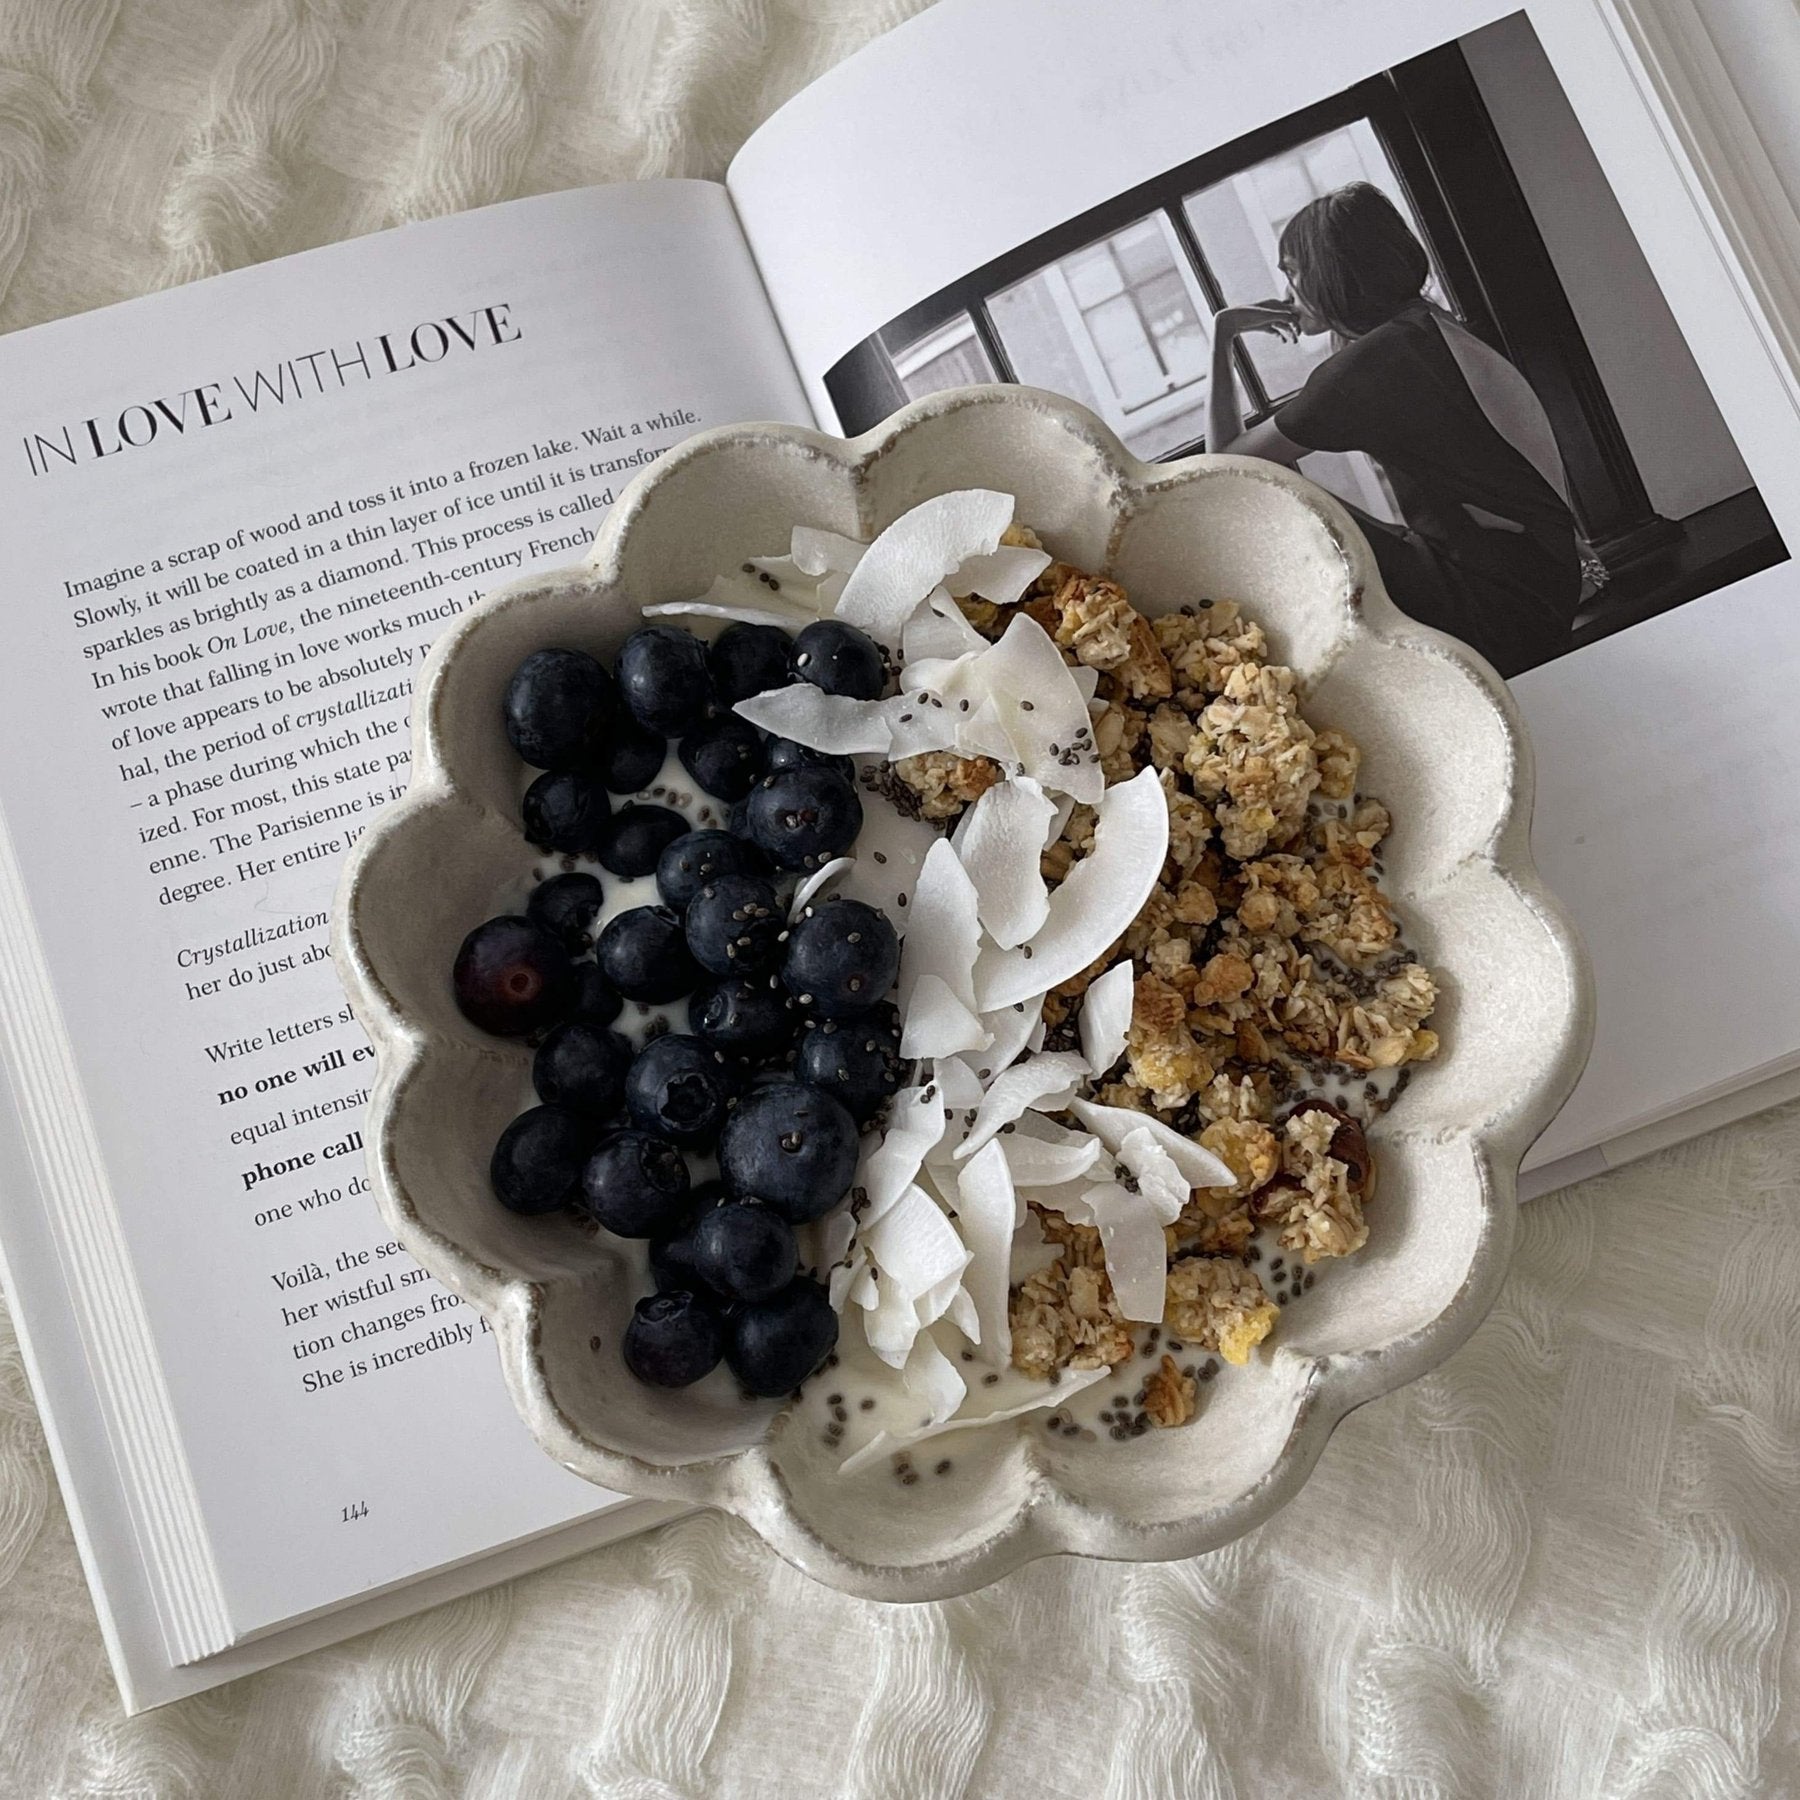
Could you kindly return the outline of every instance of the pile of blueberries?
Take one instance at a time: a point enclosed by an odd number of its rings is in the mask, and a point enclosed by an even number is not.
[[[899,940],[881,911],[846,897],[810,903],[790,925],[785,884],[850,850],[863,814],[850,762],[764,735],[730,710],[735,700],[798,680],[861,698],[878,698],[888,678],[880,647],[855,628],[825,619],[791,637],[773,626],[733,624],[710,644],[677,626],[647,626],[625,640],[612,673],[581,650],[539,649],[518,666],[503,697],[505,731],[522,759],[541,770],[521,804],[526,839],[566,864],[532,891],[523,914],[489,919],[465,938],[452,971],[457,1005],[480,1030],[534,1042],[533,1084],[542,1103],[514,1119],[495,1146],[489,1174],[499,1202],[524,1215],[574,1207],[616,1235],[647,1240],[655,1292],[637,1303],[621,1344],[626,1366],[642,1381],[671,1388],[697,1382],[723,1359],[747,1392],[770,1397],[792,1393],[834,1348],[838,1322],[820,1282],[802,1271],[796,1229],[843,1204],[858,1160],[858,1135],[903,1080],[898,1012],[887,998],[899,968]],[[670,806],[612,803],[611,793],[643,792],[662,769],[670,739],[694,784],[729,808],[727,828],[695,829]],[[619,912],[595,934],[605,888],[577,857],[628,880],[653,875],[660,902]],[[688,1030],[652,1035],[639,1047],[614,1027],[628,1000],[649,1008],[685,999]],[[719,1176],[693,1181],[688,1159],[714,1156]]]

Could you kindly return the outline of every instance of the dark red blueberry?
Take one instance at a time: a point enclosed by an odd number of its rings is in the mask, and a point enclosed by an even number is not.
[[[454,995],[461,1012],[478,1028],[498,1036],[523,1036],[553,1024],[567,1014],[575,997],[576,979],[569,955],[555,936],[526,917],[511,915],[489,920],[470,932],[459,949],[452,971]]]
[[[734,1376],[751,1394],[773,1398],[790,1394],[821,1366],[838,1341],[838,1320],[823,1286],[809,1277],[799,1276],[780,1293],[766,1301],[741,1307],[728,1325],[724,1356]]]
[[[508,739],[525,762],[546,770],[584,767],[595,757],[617,713],[613,682],[595,658],[576,650],[547,648],[529,654],[510,678],[503,700],[503,716]]]
[[[523,796],[521,811],[526,840],[545,851],[573,855],[592,855],[599,849],[610,813],[610,799],[597,780],[584,773],[560,769],[537,777]]]
[[[679,737],[694,729],[716,709],[705,644],[689,632],[675,626],[658,625],[641,628],[623,642],[616,663],[617,680],[624,704],[638,724],[665,737]]]
[[[690,1292],[675,1291],[648,1296],[637,1303],[623,1335],[621,1350],[627,1369],[640,1381],[657,1387],[678,1388],[694,1384],[719,1364],[723,1345],[723,1332],[717,1313],[703,1297]]]

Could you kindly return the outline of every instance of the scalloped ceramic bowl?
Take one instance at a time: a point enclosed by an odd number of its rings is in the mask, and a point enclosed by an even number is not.
[[[1259,1523],[1299,1488],[1339,1418],[1440,1363],[1486,1313],[1508,1260],[1519,1160],[1573,1087],[1589,1045],[1591,1005],[1582,953],[1528,857],[1531,758],[1501,681],[1464,647],[1403,617],[1383,593],[1368,546],[1330,497],[1276,466],[1229,457],[1143,465],[1082,408],[1028,389],[986,387],[930,397],[854,442],[760,424],[708,431],[671,450],[630,485],[605,521],[587,564],[527,577],[486,597],[439,641],[417,684],[411,788],[365,830],[346,871],[333,920],[338,967],[380,1058],[366,1133],[372,1184],[389,1226],[425,1267],[490,1318],[517,1409],[546,1451],[575,1473],[615,1491],[727,1508],[820,1581],[869,1597],[916,1600],[963,1593],[1049,1552],[1164,1560],[1216,1548]],[[694,596],[745,554],[781,551],[799,521],[866,539],[926,496],[972,485],[1006,490],[1059,557],[1115,575],[1148,611],[1221,594],[1242,600],[1307,684],[1309,720],[1347,729],[1364,749],[1363,786],[1389,803],[1395,823],[1384,866],[1416,952],[1442,977],[1441,1053],[1371,1133],[1382,1171],[1368,1247],[1295,1302],[1250,1365],[1213,1383],[1193,1424],[1120,1442],[1047,1433],[1033,1417],[957,1433],[953,1476],[901,1485],[886,1462],[844,1479],[814,1417],[745,1405],[721,1391],[652,1392],[625,1376],[614,1347],[634,1297],[633,1250],[562,1217],[520,1219],[494,1204],[485,1181],[490,1148],[506,1120],[529,1101],[526,1050],[478,1034],[454,1008],[447,973],[464,932],[518,898],[529,853],[516,824],[522,771],[498,724],[509,672],[533,647],[571,644],[607,657],[651,603]]]

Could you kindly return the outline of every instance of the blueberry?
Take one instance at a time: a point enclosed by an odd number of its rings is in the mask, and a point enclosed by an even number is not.
[[[656,779],[666,758],[667,741],[662,734],[644,729],[628,716],[622,716],[607,737],[594,763],[594,770],[609,791],[630,795],[649,787]]]
[[[792,1393],[821,1365],[837,1343],[839,1325],[825,1289],[816,1281],[800,1275],[774,1298],[742,1307],[730,1322],[724,1351],[728,1366],[741,1385],[755,1395],[772,1398]]]
[[[798,1246],[792,1224],[766,1206],[751,1201],[714,1208],[698,1220],[692,1231],[692,1263],[711,1290],[730,1300],[757,1302],[771,1299],[788,1285],[798,1270]]]
[[[658,1134],[685,1148],[708,1147],[714,1142],[738,1083],[734,1070],[728,1067],[719,1051],[693,1036],[671,1032],[652,1040],[639,1052],[624,1079],[624,1098],[632,1124],[643,1131]]]
[[[862,826],[862,806],[853,783],[838,771],[820,766],[788,770],[765,778],[753,789],[746,802],[746,821],[751,839],[771,857],[780,869],[808,871],[849,850]]]
[[[553,876],[537,886],[526,901],[526,916],[553,934],[573,953],[585,949],[603,899],[603,888],[598,878],[588,873],[571,872]]]
[[[770,774],[806,767],[823,767],[835,769],[849,780],[855,780],[855,767],[851,757],[823,752],[787,739],[773,738],[767,746],[766,767]]]
[[[879,699],[887,682],[887,667],[879,645],[859,628],[834,618],[820,620],[803,628],[793,644],[793,664],[796,675],[826,692],[862,700]]]
[[[522,1036],[553,1024],[569,1011],[576,989],[575,971],[562,944],[549,932],[526,917],[511,915],[488,920],[466,936],[455,959],[452,976],[455,999],[464,1016],[483,1031],[502,1036]]]
[[[617,657],[617,677],[624,704],[640,726],[668,737],[678,737],[692,730],[714,711],[714,696],[705,645],[690,633],[677,627],[661,625],[642,628],[626,639]]]
[[[803,1223],[823,1216],[837,1206],[848,1190],[858,1159],[858,1133],[855,1119],[841,1102],[819,1089],[784,1080],[750,1091],[728,1117],[720,1138],[719,1163],[728,1194],[762,1200],[792,1223]]]
[[[497,1197],[509,1210],[522,1214],[543,1214],[577,1201],[584,1165],[593,1144],[593,1131],[585,1121],[556,1106],[542,1104],[516,1117],[501,1135],[490,1160],[490,1182]]]
[[[688,1169],[678,1148],[664,1139],[634,1130],[618,1130],[605,1136],[589,1157],[581,1174],[581,1196],[590,1215],[604,1227],[623,1237],[645,1238],[667,1236],[682,1227],[691,1215]]]
[[[596,961],[603,976],[625,997],[646,1002],[665,1002],[685,995],[698,984],[702,974],[688,952],[680,921],[668,907],[639,907],[615,916],[602,929],[596,945]]]
[[[687,947],[699,966],[713,975],[756,974],[772,966],[781,950],[779,940],[787,924],[771,883],[754,876],[723,876],[701,888],[687,909],[685,921]]]
[[[701,726],[680,740],[677,753],[683,767],[698,786],[710,795],[732,802],[747,795],[763,771],[765,753],[761,734],[748,722],[731,714]]]
[[[681,814],[665,806],[632,803],[611,817],[601,836],[596,855],[604,867],[623,878],[637,878],[654,872],[663,851],[672,843],[689,832],[688,822]]]
[[[728,831],[711,829],[690,831],[667,846],[659,858],[656,871],[658,889],[664,903],[677,909],[685,909],[702,886],[723,875],[768,875],[773,871],[767,856],[747,840]]]
[[[800,1018],[791,998],[775,976],[729,977],[695,991],[688,1003],[690,1029],[727,1054],[756,1058],[774,1055],[791,1043]]]
[[[700,1221],[725,1198],[723,1187],[716,1179],[696,1184],[690,1189],[689,1202],[696,1215],[693,1223],[685,1225],[672,1235],[651,1240],[648,1251],[648,1265],[653,1284],[658,1291],[682,1290],[707,1294],[712,1293],[694,1262],[694,1235]]]
[[[532,1074],[533,1085],[542,1100],[588,1116],[612,1113],[621,1102],[626,1074],[634,1054],[630,1042],[619,1032],[588,1023],[570,1021],[556,1027],[545,1038],[534,1059]]]
[[[609,1025],[618,1018],[623,1006],[622,998],[594,961],[584,961],[574,965],[575,987],[568,1017],[593,1025]]]
[[[738,622],[727,627],[709,648],[708,661],[718,698],[726,707],[764,691],[789,685],[793,678],[791,668],[792,644],[786,632],[776,627]]]
[[[552,771],[538,777],[523,796],[522,819],[526,840],[543,850],[572,855],[594,854],[601,841],[611,809],[605,790],[593,778],[575,771]]]
[[[626,1367],[637,1379],[649,1385],[676,1389],[694,1384],[717,1366],[722,1353],[723,1331],[717,1315],[707,1300],[690,1292],[671,1292],[649,1296],[638,1302],[624,1332],[621,1348]]]
[[[841,1022],[827,1022],[804,1033],[795,1052],[793,1076],[838,1098],[860,1124],[867,1122],[903,1083],[905,1064],[899,1053],[900,1030],[874,1013]]]
[[[807,1014],[826,1019],[844,1019],[886,998],[899,971],[900,947],[894,928],[883,913],[863,902],[850,899],[831,899],[809,905],[790,931],[782,966],[782,979]]]
[[[511,677],[502,702],[506,734],[522,760],[544,769],[574,769],[590,762],[612,724],[617,708],[614,684],[597,660],[581,651],[543,648],[526,657]]]

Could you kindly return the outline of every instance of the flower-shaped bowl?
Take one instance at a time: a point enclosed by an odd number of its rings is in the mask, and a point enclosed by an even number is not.
[[[488,1316],[518,1411],[547,1453],[579,1475],[617,1492],[715,1505],[743,1517],[777,1552],[827,1584],[870,1597],[911,1601],[966,1592],[1046,1553],[1168,1560],[1215,1548],[1258,1524],[1299,1488],[1339,1418],[1438,1364],[1479,1323],[1502,1279],[1512,1235],[1517,1165],[1574,1085],[1588,1049],[1592,1009],[1585,963],[1570,926],[1535,874],[1528,849],[1531,759],[1513,703],[1500,679],[1465,647],[1404,617],[1384,594],[1369,547],[1333,499],[1279,466],[1226,456],[1142,464],[1089,412],[1050,395],[1009,386],[935,394],[855,441],[772,424],[711,429],[668,451],[619,497],[584,564],[519,579],[466,612],[435,646],[416,687],[411,784],[362,834],[346,870],[334,917],[334,954],[379,1059],[366,1133],[371,1184],[390,1228],[428,1270]],[[1362,785],[1393,812],[1383,881],[1400,906],[1412,948],[1441,978],[1441,1053],[1370,1134],[1381,1166],[1368,1247],[1285,1309],[1276,1337],[1210,1387],[1192,1424],[1125,1440],[1046,1431],[1032,1416],[957,1433],[952,1474],[902,1483],[886,1461],[845,1478],[817,1417],[745,1404],[709,1383],[680,1394],[645,1389],[625,1376],[615,1345],[637,1292],[631,1249],[564,1216],[520,1218],[496,1205],[486,1183],[490,1146],[529,1097],[527,1050],[477,1033],[455,1009],[447,976],[458,943],[475,922],[517,905],[530,855],[516,821],[524,775],[498,724],[508,674],[532,648],[568,644],[608,657],[651,603],[690,598],[748,554],[782,552],[796,522],[866,539],[929,495],[974,486],[1005,490],[1059,558],[1114,575],[1147,612],[1215,596],[1241,600],[1306,684],[1308,719],[1347,730],[1364,749]]]

